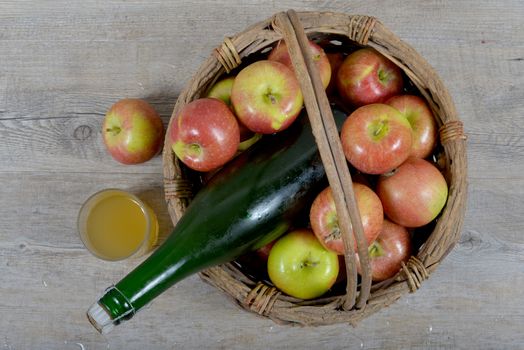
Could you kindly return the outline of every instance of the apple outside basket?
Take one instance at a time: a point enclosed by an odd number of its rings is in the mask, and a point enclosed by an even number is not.
[[[212,267],[200,273],[202,279],[229,295],[242,308],[267,317],[280,324],[321,325],[346,322],[355,325],[360,320],[389,305],[408,292],[415,292],[451,250],[459,238],[463,222],[466,198],[467,174],[465,136],[452,99],[433,68],[411,47],[396,36],[374,17],[327,12],[297,12],[290,10],[253,25],[235,36],[226,37],[222,45],[216,48],[178,97],[169,126],[184,105],[203,96],[212,85],[225,74],[244,64],[251,58],[269,50],[282,38],[286,41],[304,97],[304,103],[335,200],[344,243],[346,248],[345,261],[347,278],[345,292],[306,301],[287,296],[265,281],[258,281],[233,263]],[[372,283],[367,247],[352,187],[345,185],[352,182],[327,97],[307,46],[308,39],[324,43],[342,52],[347,52],[359,47],[371,47],[398,65],[431,108],[439,127],[440,154],[439,165],[446,179],[449,189],[447,204],[411,258],[393,278],[379,283]],[[172,222],[176,223],[193,196],[192,185],[200,179],[190,177],[174,154],[166,137],[163,156],[165,195]],[[354,228],[358,254],[361,258],[361,278],[357,276],[354,251],[349,233]]]

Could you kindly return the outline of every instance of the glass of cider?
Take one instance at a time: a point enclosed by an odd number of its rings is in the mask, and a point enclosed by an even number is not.
[[[117,189],[105,189],[94,194],[83,204],[79,212],[77,224],[80,237],[86,248],[94,255],[102,259],[113,261],[121,260],[131,257],[139,257],[150,251],[158,239],[158,220],[153,210],[133,194]]]

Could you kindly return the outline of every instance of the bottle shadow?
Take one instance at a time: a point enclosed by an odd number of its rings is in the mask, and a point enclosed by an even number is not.
[[[167,204],[164,198],[164,190],[162,185],[156,185],[152,187],[142,187],[129,189],[135,195],[152,209],[156,215],[158,220],[159,230],[157,243],[152,247],[154,249],[163,243],[171,233],[174,227],[169,214]]]

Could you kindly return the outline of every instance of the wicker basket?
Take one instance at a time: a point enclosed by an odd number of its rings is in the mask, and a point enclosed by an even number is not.
[[[234,264],[227,264],[207,269],[200,273],[201,277],[230,296],[243,308],[285,324],[318,325],[346,322],[355,324],[361,319],[392,303],[406,293],[415,291],[450,251],[459,238],[464,216],[466,192],[466,165],[465,136],[450,95],[433,69],[414,49],[399,39],[374,17],[323,12],[295,12],[291,10],[273,16],[224,41],[203,64],[178,98],[171,120],[185,104],[202,96],[224,73],[228,73],[252,58],[266,51],[280,39],[286,40],[303,93],[306,107],[330,185],[333,191],[347,253],[345,255],[347,282],[345,293],[306,301],[293,298],[283,294],[273,287],[247,275]],[[437,120],[442,151],[442,166],[449,188],[448,202],[428,237],[395,277],[380,283],[372,284],[366,243],[351,186],[341,185],[352,182],[325,92],[306,45],[308,38],[327,41],[343,50],[348,46],[366,46],[374,48],[400,67],[418,91],[427,101]],[[174,223],[182,215],[192,196],[192,184],[197,182],[178,161],[166,141],[163,154],[165,193],[170,215]],[[354,249],[348,234],[354,226],[357,247],[361,262],[362,276],[357,278]]]

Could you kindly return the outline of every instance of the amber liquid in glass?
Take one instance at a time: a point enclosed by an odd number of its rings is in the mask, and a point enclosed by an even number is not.
[[[120,260],[135,255],[141,255],[150,250],[156,242],[158,234],[158,225],[156,217],[149,207],[127,192],[116,190],[106,190],[93,195],[84,206],[79,223],[81,236],[87,248],[98,257],[108,260]]]

